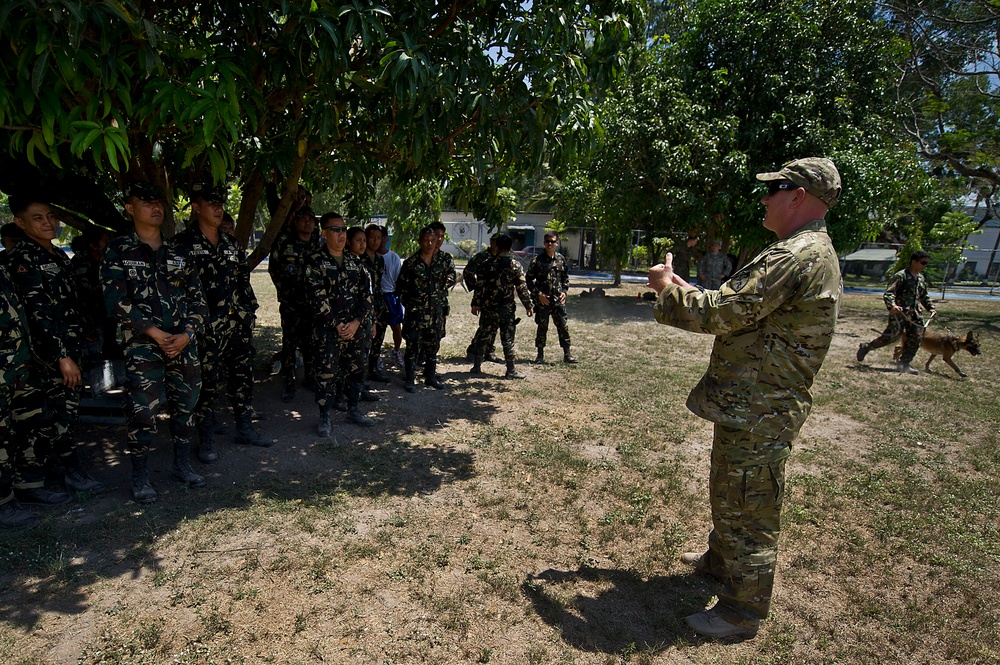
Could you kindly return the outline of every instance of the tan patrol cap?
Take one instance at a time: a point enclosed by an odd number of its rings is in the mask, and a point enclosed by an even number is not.
[[[760,181],[765,181],[787,180],[804,189],[821,200],[829,207],[836,204],[842,190],[840,174],[832,161],[826,158],[809,157],[788,162],[778,172],[758,173],[755,178]]]

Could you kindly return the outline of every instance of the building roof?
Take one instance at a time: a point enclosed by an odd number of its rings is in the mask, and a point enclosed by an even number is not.
[[[897,255],[897,250],[893,249],[875,248],[866,248],[857,251],[844,257],[844,261],[884,262],[895,262]]]

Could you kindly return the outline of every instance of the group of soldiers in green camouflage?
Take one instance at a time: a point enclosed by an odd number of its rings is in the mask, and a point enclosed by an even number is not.
[[[45,198],[13,197],[11,203],[18,229],[0,263],[3,384],[0,388],[0,427],[4,436],[0,456],[0,526],[20,526],[36,520],[20,503],[55,505],[70,500],[69,492],[44,486],[48,475],[59,473],[67,490],[101,493],[105,486],[90,476],[74,447],[71,431],[77,419],[84,379],[81,367],[85,359],[121,357],[124,366],[126,434],[133,498],[142,504],[157,501],[147,462],[160,411],[167,410],[173,447],[172,476],[191,487],[205,486],[205,479],[191,467],[192,447],[203,464],[219,461],[215,405],[224,392],[235,416],[237,445],[271,446],[272,442],[254,426],[252,337],[258,305],[252,289],[246,255],[227,230],[222,191],[199,183],[190,188],[192,224],[170,239],[161,234],[166,202],[161,193],[149,183],[134,183],[124,191],[123,206],[133,228],[113,240],[107,231],[86,232],[76,240],[73,260],[52,244],[59,225]],[[379,365],[380,343],[403,307],[405,390],[415,392],[418,366],[425,384],[439,390],[445,386],[437,373],[437,359],[449,312],[448,293],[458,279],[451,255],[441,251],[446,229],[440,222],[420,230],[419,251],[402,263],[389,291],[385,287],[390,257],[384,226],[348,229],[342,216],[328,212],[318,223],[309,205],[298,205],[271,251],[269,270],[278,293],[283,335],[281,357],[284,402],[294,398],[296,357],[300,353],[319,409],[319,435],[330,435],[332,406],[347,411],[347,422],[369,427],[375,422],[361,411],[359,401],[379,399],[366,389],[365,380],[389,381]],[[554,318],[566,362],[573,362],[565,313],[568,274],[553,233],[546,236],[547,253],[535,259],[526,278],[518,262],[510,256],[511,237],[498,235],[491,251],[479,255],[465,275],[481,325],[473,344],[476,373],[499,331],[510,378],[524,378],[514,367],[515,293],[539,324],[537,362],[542,362],[548,318]]]

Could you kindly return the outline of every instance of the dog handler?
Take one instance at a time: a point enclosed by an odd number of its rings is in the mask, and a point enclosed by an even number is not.
[[[928,264],[930,257],[927,252],[919,250],[912,253],[908,267],[895,273],[889,282],[883,296],[886,307],[889,311],[889,320],[886,328],[880,336],[870,342],[860,344],[856,356],[859,363],[863,361],[869,351],[891,344],[905,332],[906,342],[897,365],[897,370],[902,373],[919,374],[919,370],[913,368],[910,364],[920,347],[920,343],[925,330],[925,324],[919,315],[918,302],[931,314],[931,318],[937,314],[928,295],[925,278],[922,273]]]
[[[784,468],[792,443],[811,408],[810,386],[827,353],[832,337],[843,289],[838,258],[827,232],[824,217],[841,193],[841,180],[835,165],[826,158],[806,158],[786,163],[779,172],[757,174],[757,179],[766,183],[764,226],[779,238],[716,290],[699,291],[673,272],[669,253],[664,263],[651,269],[648,283],[659,295],[654,309],[657,322],[691,331],[716,335],[708,370],[686,400],[689,410],[715,423],[709,483],[713,525],[706,553],[683,553],[681,560],[724,583],[714,608],[686,617],[687,623],[700,635],[721,639],[753,637],[768,614],[773,587],[784,483]]]

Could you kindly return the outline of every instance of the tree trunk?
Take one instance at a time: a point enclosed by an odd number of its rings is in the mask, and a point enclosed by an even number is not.
[[[254,170],[243,188],[243,195],[237,217],[236,235],[239,246],[245,249],[252,234],[257,211],[264,188],[264,181],[263,174],[258,170]]]
[[[249,266],[252,271],[263,259],[267,257],[272,243],[279,233],[283,225],[298,190],[298,184],[305,165],[307,151],[303,145],[297,152],[292,164],[291,172],[287,174],[284,180],[283,192],[280,203],[272,215],[265,232],[260,243],[254,250],[248,259]]]
[[[613,285],[617,287],[621,287],[622,267],[622,263],[623,263],[621,258],[615,258],[614,275],[614,280]]]

